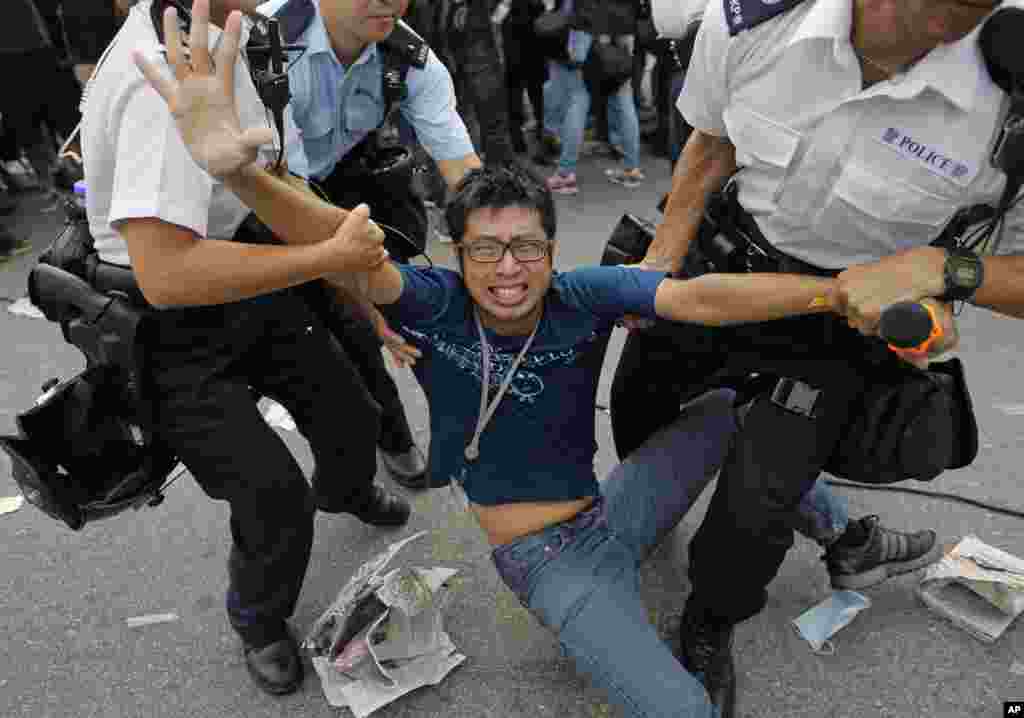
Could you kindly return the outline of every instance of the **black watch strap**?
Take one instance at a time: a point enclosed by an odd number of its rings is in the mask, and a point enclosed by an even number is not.
[[[944,267],[944,277],[945,291],[938,299],[945,301],[969,301],[981,285],[984,278],[984,266],[982,260],[974,251],[961,247],[956,247],[947,250],[947,256]]]

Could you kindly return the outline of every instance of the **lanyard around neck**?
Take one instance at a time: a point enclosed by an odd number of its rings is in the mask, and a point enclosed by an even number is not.
[[[474,307],[474,318],[480,339],[482,360],[482,382],[480,407],[475,431],[472,439],[465,449],[464,456],[468,461],[473,462],[479,458],[479,442],[483,432],[508,388],[522,360],[532,344],[540,325],[540,317],[528,338],[506,374],[494,399],[488,405],[487,398],[489,390],[490,372],[490,350],[478,312]]]

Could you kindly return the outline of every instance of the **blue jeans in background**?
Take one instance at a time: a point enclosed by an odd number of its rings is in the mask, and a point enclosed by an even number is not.
[[[591,98],[584,81],[582,70],[578,67],[586,60],[593,42],[593,36],[586,32],[571,29],[569,34],[568,49],[570,60],[578,66],[573,67],[557,62],[551,63],[550,76],[553,94],[560,95],[562,104],[560,119],[556,125],[559,138],[561,142],[561,152],[559,162],[559,172],[563,175],[575,174],[581,145],[590,109]]]
[[[559,137],[567,105],[567,93],[565,89],[564,75],[559,72],[559,68],[565,69],[564,64],[549,60],[547,64],[548,72],[548,77],[543,86],[543,103],[544,109],[543,122],[544,132]]]
[[[609,143],[622,149],[624,156],[623,160],[625,169],[630,170],[640,168],[640,129],[634,96],[632,80],[628,80],[613,94],[607,97]],[[634,35],[623,35],[615,38],[611,41],[629,50],[632,55],[634,51]]]
[[[556,633],[565,654],[633,718],[715,718],[716,714],[701,683],[685,670],[651,624],[639,590],[638,567],[687,512],[724,461],[737,428],[732,404],[735,393],[725,389],[707,393],[686,407],[678,419],[655,434],[608,475],[593,506],[572,518],[493,549],[492,557],[500,577],[542,624]]]

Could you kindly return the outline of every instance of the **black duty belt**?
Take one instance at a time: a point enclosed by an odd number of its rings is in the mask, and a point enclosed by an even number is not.
[[[133,305],[142,308],[150,307],[138,285],[135,275],[130,267],[106,262],[100,259],[97,253],[87,256],[85,263],[86,276],[84,278],[93,288],[102,293],[116,292],[125,295]]]
[[[781,252],[766,239],[754,219],[738,202],[736,184],[730,181],[720,192],[715,193],[709,198],[705,212],[705,219],[698,237],[698,244],[705,259],[718,271],[741,272],[776,272],[828,277],[836,277],[842,270],[822,268]]]

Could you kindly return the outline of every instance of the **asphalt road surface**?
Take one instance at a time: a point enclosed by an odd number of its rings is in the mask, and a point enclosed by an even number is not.
[[[311,670],[298,694],[282,698],[267,697],[251,681],[222,607],[228,549],[226,505],[209,500],[187,475],[172,486],[162,507],[124,514],[74,533],[28,505],[0,518],[0,715],[7,718],[168,717],[210,718],[349,715],[328,705]],[[830,594],[819,547],[799,537],[769,590],[768,608],[737,628],[735,651],[739,680],[738,716],[755,717],[911,718],[1003,716],[1003,700],[1024,699],[1024,632],[1014,625],[993,645],[984,644],[928,611],[915,595],[916,576],[899,577],[866,592],[873,605],[834,637],[835,654],[815,656],[790,621]],[[420,689],[378,712],[382,718],[434,717],[575,718],[618,715],[562,656],[557,643],[499,583],[480,533],[468,515],[457,512],[444,491],[409,494],[416,511],[407,527],[394,533],[365,526],[352,517],[319,515],[312,559],[293,624],[301,636],[360,563],[398,537],[426,528],[431,534],[402,553],[411,565],[449,565],[460,571],[446,614],[448,632],[468,660],[437,686]],[[970,310],[962,318],[962,351],[981,429],[982,450],[973,467],[941,476],[929,487],[1019,509],[1023,505],[1019,474],[1024,456],[1024,383],[1019,376],[1024,323]],[[0,267],[0,433],[14,433],[14,414],[30,406],[45,379],[70,376],[83,366],[77,351],[63,343],[56,325],[10,313],[7,305],[23,296],[27,268],[56,232],[60,213],[41,213],[41,197],[26,196],[17,215],[2,220],[33,241],[36,252]],[[667,162],[647,157],[648,182],[632,191],[607,183],[601,174],[607,160],[583,159],[580,195],[559,198],[558,268],[596,262],[615,221],[626,210],[654,218],[656,199],[669,186]],[[931,527],[949,544],[968,534],[1024,557],[1024,521],[963,504],[897,493],[840,489],[849,498],[852,515],[879,514],[886,526],[905,529]],[[641,576],[652,619],[671,639],[687,592],[687,545],[707,504],[708,493],[646,565]],[[425,401],[409,372],[397,374],[419,441],[428,441]],[[599,476],[614,464],[608,416],[598,410]],[[125,623],[129,617],[172,611],[178,621],[133,629]],[[745,571],[743,546],[722,546],[723,570]],[[296,432],[281,432],[307,470],[312,466],[309,448]],[[622,337],[615,336],[599,397],[604,404]],[[0,458],[0,497],[17,492],[5,457]],[[431,241],[435,261],[450,262],[450,246]],[[339,429],[344,430],[344,408],[339,408]]]

